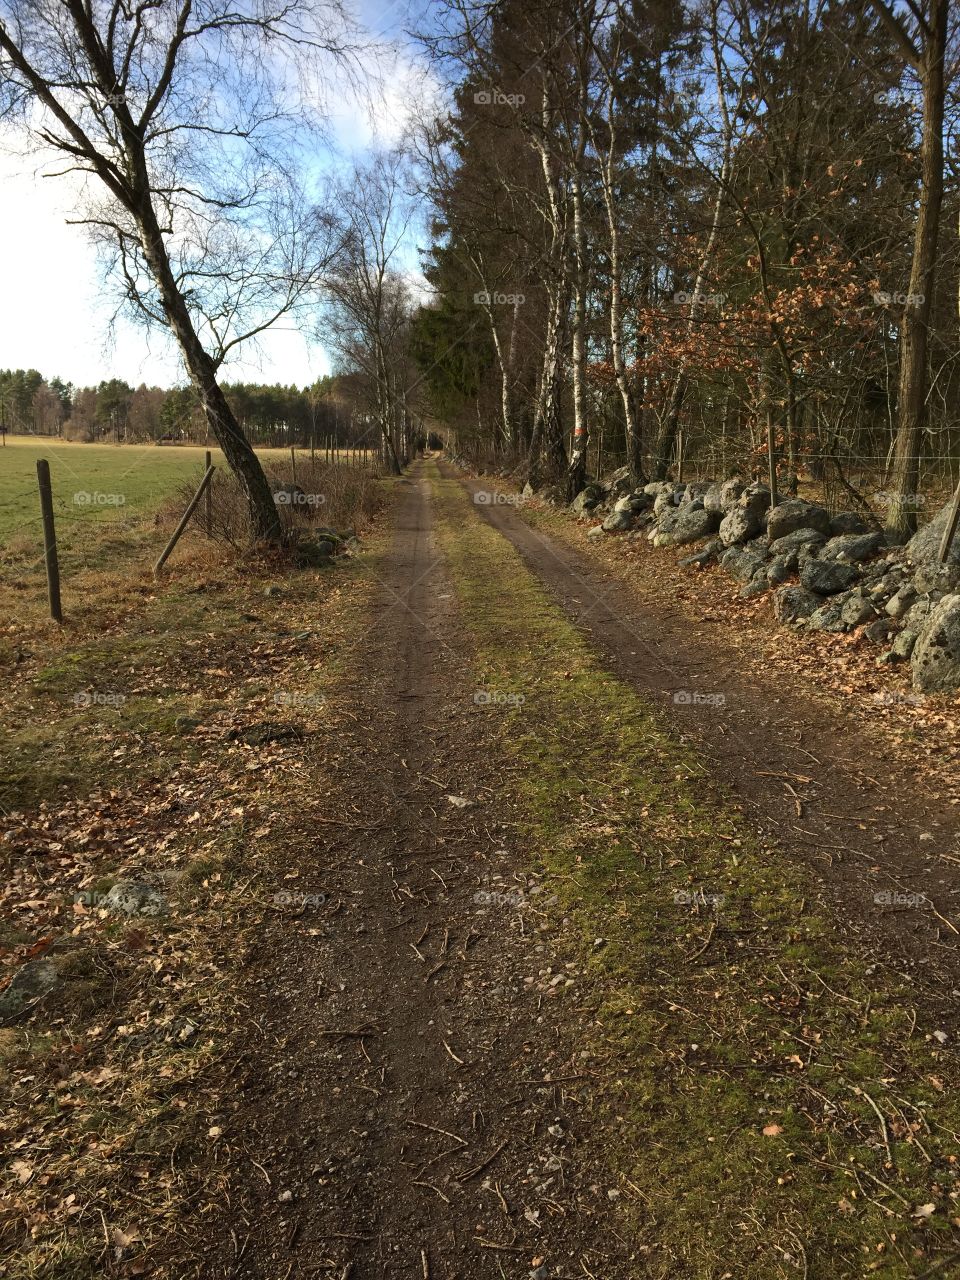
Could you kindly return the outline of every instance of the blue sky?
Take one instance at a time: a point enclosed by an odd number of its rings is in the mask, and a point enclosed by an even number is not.
[[[74,193],[70,178],[44,178],[35,158],[0,153],[0,242],[3,246],[3,294],[0,303],[0,368],[34,368],[78,385],[93,385],[105,378],[120,377],[133,384],[170,385],[184,380],[174,345],[161,334],[148,335],[124,320],[110,333],[111,304],[105,294],[96,258],[82,228],[68,225]],[[333,143],[327,159],[344,165],[379,142],[395,142],[426,74],[404,33],[408,20],[406,0],[382,4],[360,3],[357,16],[372,33],[396,45],[395,63],[383,79],[383,95],[374,103],[372,119],[365,105],[338,92],[331,120]],[[330,370],[330,359],[322,347],[284,321],[252,347],[246,347],[224,370],[226,379],[304,385]],[[415,268],[416,256],[412,244],[406,265]]]

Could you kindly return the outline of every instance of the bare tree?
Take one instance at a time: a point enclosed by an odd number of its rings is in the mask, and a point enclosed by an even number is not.
[[[325,58],[349,66],[351,31],[337,0],[0,0],[0,117],[25,130],[32,143],[68,161],[59,173],[81,174],[85,189],[80,218],[103,245],[127,306],[146,324],[166,327],[174,336],[212,432],[246,495],[254,537],[280,540],[281,526],[266,478],[218,383],[218,370],[231,351],[306,303],[321,279],[332,248],[330,222],[312,210],[292,175],[309,99],[317,94]]]

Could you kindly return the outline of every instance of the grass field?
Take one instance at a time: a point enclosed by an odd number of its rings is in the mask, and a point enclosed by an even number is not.
[[[49,459],[56,516],[61,524],[57,534],[68,535],[70,523],[77,520],[108,519],[142,516],[161,504],[181,483],[202,478],[205,448],[189,446],[82,444],[47,438],[13,436],[0,451],[0,546],[17,534],[41,539],[36,470],[37,458]],[[263,459],[289,465],[289,453],[280,449],[260,450]],[[223,465],[223,454],[218,450],[212,450],[214,464]]]

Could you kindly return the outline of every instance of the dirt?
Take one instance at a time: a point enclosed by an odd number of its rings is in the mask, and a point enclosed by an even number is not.
[[[789,665],[789,653],[775,666],[746,621],[740,637],[704,604],[694,625],[689,611],[673,601],[671,588],[684,572],[664,573],[664,561],[651,556],[646,578],[625,558],[615,567],[572,526],[569,537],[553,538],[527,523],[516,503],[479,503],[476,509],[519,550],[526,564],[550,590],[569,618],[586,634],[609,670],[662,706],[675,733],[697,745],[712,776],[741,803],[756,829],[775,836],[784,855],[807,866],[811,887],[828,907],[882,962],[909,975],[918,996],[942,1022],[957,1026],[956,996],[960,983],[960,933],[960,781],[952,764],[937,768],[884,740],[883,731],[865,724],[861,700],[850,698],[826,704]],[[723,702],[674,702],[677,692],[722,695]],[[470,492],[489,491],[488,481],[462,478]]]
[[[276,892],[301,895],[302,911],[275,915],[248,956],[239,1006],[234,1108],[217,1121],[235,1173],[202,1274],[254,1279],[321,1274],[360,1280],[397,1276],[452,1280],[513,1276],[626,1277],[637,1274],[629,1242],[620,1238],[612,1203],[618,1194],[603,1166],[602,1138],[591,1121],[603,1085],[577,1058],[577,1017],[560,1013],[559,986],[523,980],[558,964],[552,935],[535,907],[540,885],[527,873],[497,759],[484,742],[451,585],[432,538],[427,486],[416,468],[399,502],[392,546],[382,568],[379,606],[351,656],[343,717],[324,742],[325,768],[337,781],[328,795],[308,797],[318,814],[315,846],[304,853],[299,878],[276,885]]]

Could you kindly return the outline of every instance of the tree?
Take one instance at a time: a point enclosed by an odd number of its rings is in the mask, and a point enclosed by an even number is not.
[[[18,121],[38,147],[49,148],[67,162],[60,173],[75,172],[95,180],[82,220],[102,244],[126,305],[146,324],[165,326],[174,336],[203,412],[247,499],[254,537],[281,539],[281,525],[266,478],[218,383],[218,371],[230,351],[304,305],[318,285],[331,250],[329,221],[310,207],[293,177],[298,123],[306,119],[304,101],[319,90],[317,54],[329,55],[342,64],[349,59],[350,25],[337,0],[147,0],[135,5],[115,0],[0,0],[0,115]],[[305,91],[302,102],[290,86],[301,83]]]

